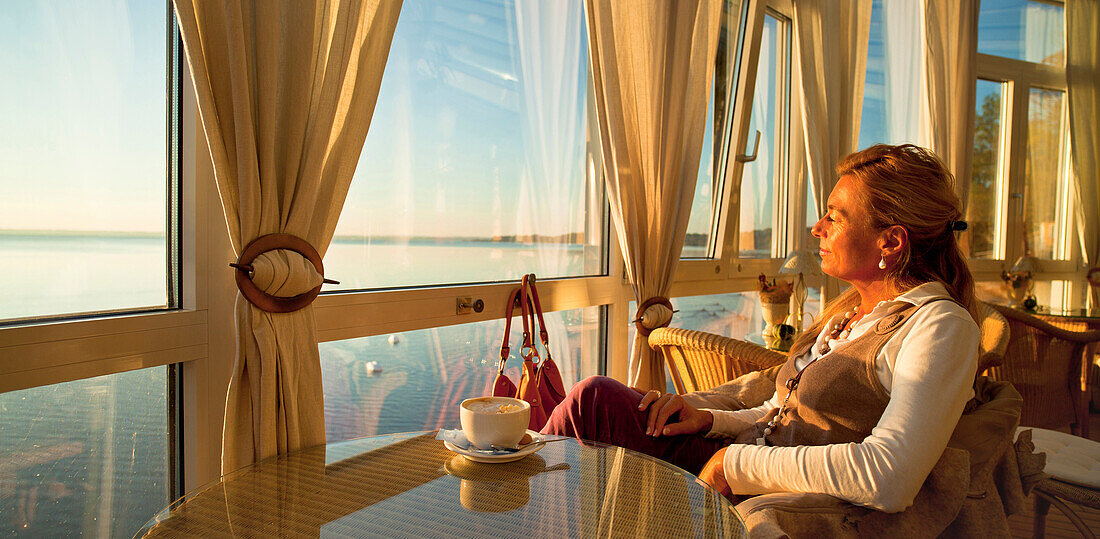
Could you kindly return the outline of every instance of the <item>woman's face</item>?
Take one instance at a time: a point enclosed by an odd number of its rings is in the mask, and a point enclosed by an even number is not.
[[[881,256],[881,233],[870,226],[868,216],[856,196],[857,189],[861,187],[857,179],[849,174],[841,177],[828,199],[827,212],[811,229],[812,234],[819,239],[822,272],[848,282],[873,280],[882,276],[884,272],[877,267]]]

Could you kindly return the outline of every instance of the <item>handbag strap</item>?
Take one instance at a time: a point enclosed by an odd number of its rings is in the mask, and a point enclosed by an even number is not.
[[[549,337],[544,320],[543,312],[535,284],[536,277],[533,273],[526,276],[530,289],[530,296],[533,301],[533,310],[537,316],[539,327],[539,336],[545,350],[546,356],[545,360],[551,360],[551,354],[549,344]]]
[[[528,277],[526,274],[521,281],[520,294],[519,299],[522,311],[522,317],[524,330],[521,354],[525,361],[529,360],[533,357],[538,358],[539,356],[537,348],[535,346],[532,334],[535,324],[535,322],[529,289]]]
[[[510,336],[510,327],[513,316],[513,312],[514,306],[518,299],[522,289],[518,288],[513,290],[506,305],[505,326],[502,343],[500,351],[500,360],[498,370],[498,374],[503,374],[506,361],[510,354],[509,338]]]

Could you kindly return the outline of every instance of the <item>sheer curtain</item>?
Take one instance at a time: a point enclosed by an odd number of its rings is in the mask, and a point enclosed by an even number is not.
[[[927,113],[925,129],[930,135],[929,146],[943,161],[956,178],[955,188],[965,210],[969,193],[975,117],[975,90],[977,37],[979,4],[978,0],[924,0],[925,56],[925,78]]]
[[[1100,89],[1096,86],[1100,76],[1100,6],[1093,0],[1067,0],[1065,13],[1066,23],[1066,43],[1070,141],[1078,206],[1076,216],[1083,251],[1088,265],[1097,266],[1100,259],[1100,159],[1100,137],[1097,132],[1097,116],[1100,112]],[[1093,287],[1093,305],[1100,304],[1100,298]]]
[[[371,120],[401,1],[330,0],[311,2],[283,0],[208,2],[190,0],[174,1],[233,249],[237,254],[256,237],[284,232],[305,239],[323,256],[331,239]],[[263,312],[238,295],[236,302],[237,352],[226,404],[222,460],[223,473],[270,456],[325,442],[322,382],[312,306],[285,315]],[[274,273],[308,286],[318,278],[297,254],[271,252],[266,258]],[[290,296],[302,290],[281,291]]]
[[[920,105],[922,93],[925,89],[923,77],[922,50],[921,5],[917,2],[896,2],[886,1],[881,4],[882,12],[883,59],[885,120],[885,142],[891,144],[913,143],[923,145],[929,144],[926,124],[927,110]]]
[[[577,179],[585,177],[584,109],[586,96],[583,66],[586,61],[583,43],[584,8],[579,2],[547,2],[540,0],[515,0],[515,24],[520,100],[525,165],[521,173],[515,230],[523,234],[563,237],[561,242],[550,241],[538,243],[533,265],[520,269],[526,273],[534,272],[540,277],[557,277],[577,273],[569,267],[583,258],[583,254],[574,247],[575,243],[585,243],[587,239],[567,236],[573,232],[584,231],[586,208],[573,202],[583,199],[584,182]],[[562,313],[545,313],[552,350],[567,387],[579,379],[579,358],[572,357]]]
[[[588,0],[586,4],[592,77],[594,81],[596,113],[604,159],[604,172],[614,225],[626,265],[626,272],[639,305],[651,298],[666,296],[681,252],[696,183],[721,16],[721,2],[704,0],[640,3],[627,0]],[[629,383],[639,388],[664,388],[664,366],[656,360],[644,336],[637,335],[631,347]],[[672,315],[668,312],[659,312],[660,319]]]
[[[857,149],[863,90],[866,68],[871,9],[871,2],[864,0],[801,0],[794,3],[795,79],[800,94],[806,171],[813,183],[818,215],[824,215],[826,202],[836,181],[834,170],[837,161]]]

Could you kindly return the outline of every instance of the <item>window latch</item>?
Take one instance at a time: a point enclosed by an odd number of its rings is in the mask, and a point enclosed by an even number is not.
[[[757,159],[757,154],[761,133],[758,129],[755,132],[755,140],[753,145],[753,149],[751,155],[747,154],[740,154],[736,156],[736,160],[742,163],[749,162],[753,161]]]

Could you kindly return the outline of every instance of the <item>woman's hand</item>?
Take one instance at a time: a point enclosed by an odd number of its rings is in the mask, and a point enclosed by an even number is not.
[[[732,495],[731,489],[726,480],[724,472],[724,458],[727,448],[723,447],[712,456],[703,467],[698,477],[715,489],[724,496],[728,498]]]
[[[646,434],[651,436],[668,435],[691,434],[710,430],[713,423],[713,416],[710,412],[696,409],[685,401],[679,394],[663,394],[659,391],[651,390],[644,394],[638,408],[640,412],[649,409]],[[666,423],[676,413],[678,421],[673,423]]]

